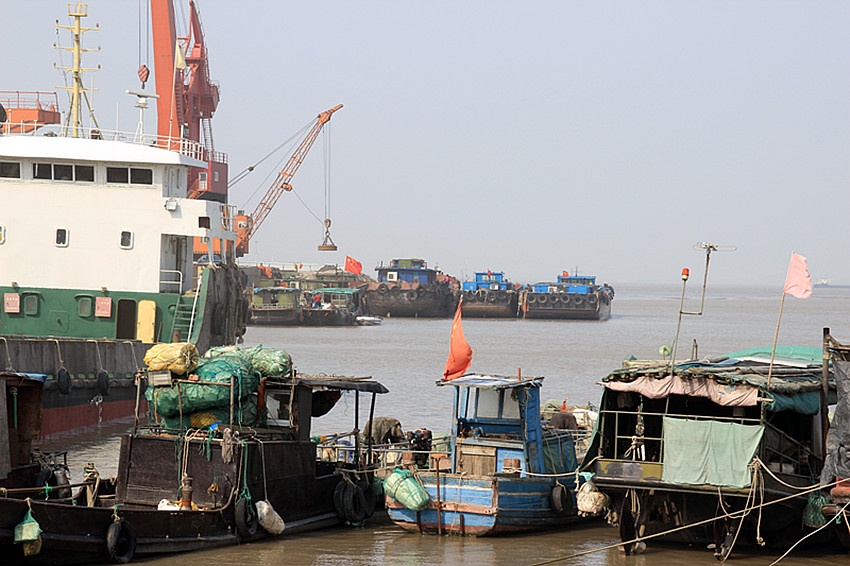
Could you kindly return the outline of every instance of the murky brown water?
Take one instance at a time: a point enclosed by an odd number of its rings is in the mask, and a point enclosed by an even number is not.
[[[464,332],[474,351],[472,370],[514,376],[520,367],[525,375],[546,375],[543,397],[560,399],[566,394],[574,405],[597,401],[602,390],[594,383],[630,355],[646,358],[656,357],[658,345],[670,343],[675,335],[680,287],[617,288],[613,319],[603,322],[464,320]],[[496,538],[442,538],[405,533],[388,522],[373,523],[361,529],[339,528],[222,549],[149,560],[145,563],[196,565],[218,564],[348,566],[379,564],[420,565],[455,564],[529,566],[617,544],[617,531],[599,522],[554,532]],[[374,376],[391,390],[378,400],[376,415],[397,416],[407,428],[428,427],[436,432],[449,430],[450,390],[434,387],[447,357],[450,320],[387,319],[380,327],[326,328],[249,328],[246,344],[262,344],[288,350],[300,372]],[[781,289],[712,289],[702,317],[684,317],[679,352],[689,351],[693,340],[697,341],[701,355],[714,355],[749,347],[771,344],[776,327]],[[819,346],[822,326],[830,327],[835,337],[850,342],[850,289],[817,289],[809,300],[786,299],[779,343]],[[651,543],[645,555],[625,557],[616,547],[556,562],[560,564],[652,566],[659,565],[688,566],[717,563],[711,551],[701,548],[674,547]],[[128,428],[121,424],[67,439],[74,478],[80,478],[84,463],[94,461],[104,475],[115,474],[118,442],[114,436]],[[354,399],[346,396],[330,414],[318,420],[313,430],[323,433],[351,429],[354,418]],[[850,564],[847,554],[806,555],[796,552],[779,563],[785,565]],[[748,566],[769,565],[782,554],[775,551],[736,551],[733,563]],[[368,418],[368,402],[361,402],[360,425]],[[698,310],[695,298],[686,305],[686,310]]]

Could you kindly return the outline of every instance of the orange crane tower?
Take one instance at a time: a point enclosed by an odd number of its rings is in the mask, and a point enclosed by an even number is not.
[[[248,253],[250,240],[271,211],[284,191],[292,191],[292,186],[290,182],[324,126],[330,119],[332,114],[342,108],[342,103],[318,115],[316,121],[279,174],[258,205],[252,215],[236,215],[238,236],[236,243],[236,256],[240,257]],[[326,229],[330,223],[326,219]]]

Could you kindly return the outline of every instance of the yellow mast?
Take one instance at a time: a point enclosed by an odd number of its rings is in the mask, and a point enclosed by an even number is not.
[[[54,66],[60,70],[72,71],[72,86],[56,87],[71,91],[71,103],[65,124],[66,132],[70,125],[71,137],[79,137],[81,125],[81,97],[85,96],[86,91],[93,90],[84,87],[82,81],[82,73],[88,71],[94,71],[99,69],[91,68],[86,69],[81,67],[82,52],[99,51],[99,49],[83,49],[82,44],[82,34],[87,31],[98,31],[98,27],[86,28],[81,26],[82,18],[87,17],[87,5],[80,2],[68,5],[68,14],[73,20],[73,25],[67,26],[59,24],[58,19],[56,25],[57,29],[66,29],[72,32],[73,43],[72,47],[55,46],[56,48],[71,51],[73,55],[73,67]]]

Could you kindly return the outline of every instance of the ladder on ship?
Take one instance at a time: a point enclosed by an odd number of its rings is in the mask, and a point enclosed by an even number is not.
[[[169,339],[184,342],[190,341],[191,337],[190,335],[193,328],[195,309],[195,304],[194,297],[189,297],[181,295],[176,303],[173,315],[172,327]]]

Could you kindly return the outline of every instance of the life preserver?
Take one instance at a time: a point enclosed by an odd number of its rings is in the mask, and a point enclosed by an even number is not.
[[[343,503],[346,519],[352,524],[360,523],[366,518],[366,502],[364,490],[360,485],[345,482],[345,492],[343,498]]]
[[[385,295],[388,291],[388,287],[386,284],[382,283],[378,285],[377,290],[380,294]]]
[[[72,388],[72,383],[70,374],[66,368],[62,367],[57,371],[57,386],[61,394],[69,394]]]
[[[126,564],[132,560],[135,554],[136,546],[136,537],[134,531],[128,522],[123,519],[119,519],[111,523],[107,531],[106,540],[107,551],[110,558],[114,563]]]
[[[252,537],[256,534],[258,526],[258,517],[256,509],[253,502],[244,497],[240,497],[236,502],[234,510],[234,517],[238,535],[242,538],[248,538]]]
[[[527,297],[527,302],[531,304],[533,304],[537,302],[537,297],[533,294],[528,294]]]
[[[572,496],[567,488],[559,483],[557,482],[550,493],[550,505],[555,512],[559,514],[570,514],[572,511],[574,506]]]
[[[108,373],[104,370],[100,370],[97,374],[97,384],[100,395],[105,397],[109,395],[109,390],[110,386]]]

